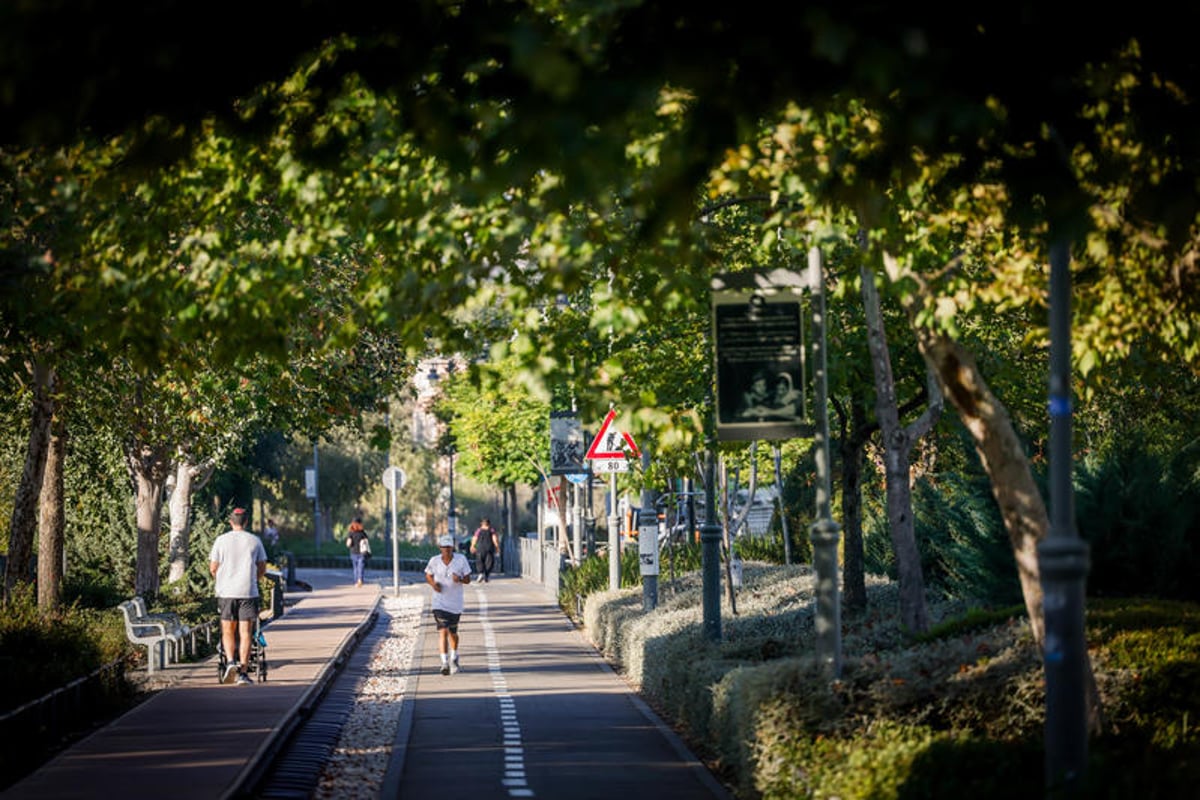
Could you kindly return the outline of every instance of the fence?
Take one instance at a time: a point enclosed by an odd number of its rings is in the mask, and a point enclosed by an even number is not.
[[[14,765],[24,758],[33,758],[48,744],[60,742],[75,732],[85,728],[127,702],[128,686],[125,681],[126,658],[113,661],[37,699],[28,702],[0,716],[0,733],[9,751],[5,755]]]
[[[529,535],[504,537],[502,544],[502,565],[506,574],[519,574],[527,580],[540,583],[548,595],[557,598],[560,582],[560,573],[565,558],[552,541],[541,543],[539,553],[539,543],[536,537]]]

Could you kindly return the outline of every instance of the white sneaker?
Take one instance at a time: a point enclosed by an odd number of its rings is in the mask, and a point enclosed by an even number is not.
[[[450,673],[457,673],[460,669],[459,660],[456,658],[451,661],[450,668]]]
[[[230,662],[227,666],[221,682],[224,684],[231,684],[235,682],[240,672],[240,668],[238,662]]]
[[[443,663],[441,666],[441,675],[450,675],[450,667],[449,663]]]

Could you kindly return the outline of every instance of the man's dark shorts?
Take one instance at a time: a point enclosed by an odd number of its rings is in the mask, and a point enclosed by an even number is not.
[[[452,634],[457,635],[457,631],[460,618],[460,614],[453,613],[438,609],[434,609],[432,612],[436,625],[437,630],[447,629]]]
[[[217,598],[221,621],[228,621],[241,620],[252,621],[259,617],[259,598]]]

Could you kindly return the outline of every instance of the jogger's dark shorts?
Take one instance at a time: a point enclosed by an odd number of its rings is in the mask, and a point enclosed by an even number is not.
[[[220,614],[220,619],[228,621],[237,620],[253,621],[259,617],[259,598],[218,598],[218,606]]]
[[[434,608],[432,612],[438,630],[447,629],[451,633],[457,635],[457,629],[461,615]]]

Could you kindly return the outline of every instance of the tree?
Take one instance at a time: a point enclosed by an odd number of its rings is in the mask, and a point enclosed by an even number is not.
[[[921,634],[928,629],[929,621],[924,599],[924,582],[915,534],[912,508],[910,451],[917,441],[929,433],[940,415],[943,399],[931,374],[929,379],[928,406],[919,417],[907,425],[901,425],[891,362],[874,275],[865,267],[861,271],[863,301],[866,312],[869,348],[876,387],[876,414],[879,424],[884,454],[889,532],[892,540],[899,576],[902,619],[910,631]]]
[[[456,375],[450,382],[440,402],[457,446],[459,470],[482,483],[499,487],[507,494],[510,513],[515,513],[516,486],[523,485],[536,486],[547,477],[549,457],[549,425],[551,406],[544,393],[537,392],[513,361],[509,360],[490,365],[473,365],[469,374]],[[504,521],[506,530],[515,532],[515,518]]]
[[[39,609],[48,610],[57,608],[61,603],[65,553],[64,472],[68,434],[65,419],[65,409],[58,403],[50,427],[50,438],[44,468],[39,506],[38,567],[37,591]]]

